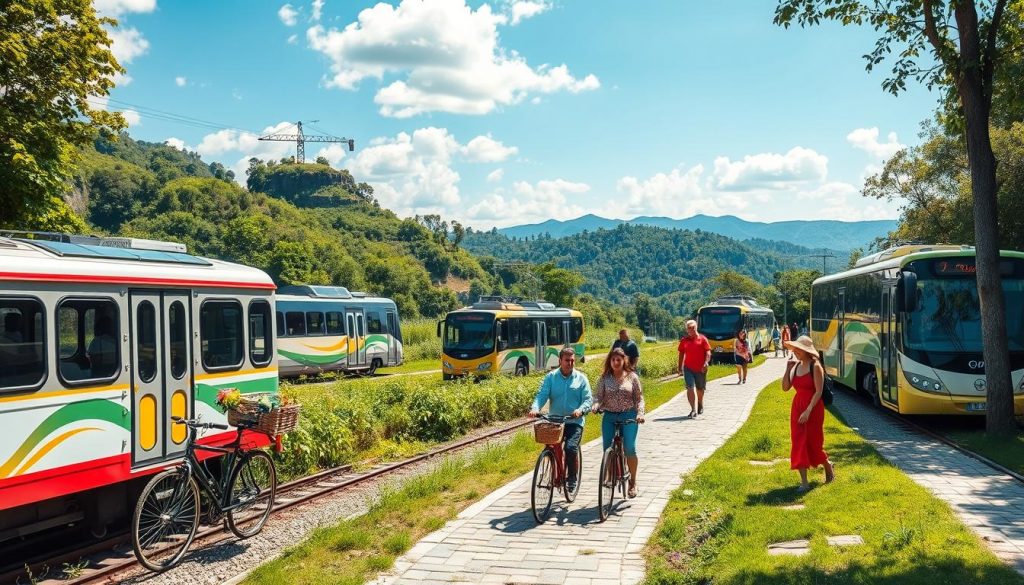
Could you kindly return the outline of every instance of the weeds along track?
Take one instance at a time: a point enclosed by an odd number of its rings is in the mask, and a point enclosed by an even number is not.
[[[121,573],[137,574],[139,566],[131,549],[131,536],[123,529],[111,537],[61,549],[56,548],[44,557],[30,560],[22,566],[5,568],[0,575],[0,583],[60,583],[66,585],[77,585],[120,582]],[[356,471],[351,464],[326,470],[279,485],[274,507],[275,513],[381,479],[423,461],[477,446],[531,425],[534,421],[521,419],[501,427],[473,433],[468,437],[442,445],[418,455],[396,462],[376,466],[366,471]],[[190,550],[195,550],[235,538],[224,528],[223,523],[201,527]]]

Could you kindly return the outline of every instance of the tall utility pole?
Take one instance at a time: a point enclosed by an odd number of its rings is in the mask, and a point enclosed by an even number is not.
[[[296,142],[296,163],[305,163],[304,150],[305,142],[332,143],[346,143],[350,152],[354,151],[354,140],[325,134],[305,134],[303,130],[303,123],[300,121],[295,124],[297,130],[296,133],[291,133],[281,132],[259,137],[259,141],[271,141]],[[309,123],[318,122],[318,120],[314,120]]]

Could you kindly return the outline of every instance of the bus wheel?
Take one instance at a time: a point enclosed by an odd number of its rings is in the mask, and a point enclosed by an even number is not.
[[[862,378],[862,388],[870,397],[874,406],[877,407],[881,407],[877,376],[874,369],[867,369]]]
[[[515,373],[516,376],[523,376],[527,375],[529,371],[529,367],[527,362],[525,358],[521,358],[516,362]]]
[[[454,379],[454,375],[446,373],[443,373],[442,376],[443,381],[450,381]]]
[[[372,360],[370,367],[367,371],[367,375],[372,376],[376,374],[377,370],[381,365],[381,361],[378,357]]]

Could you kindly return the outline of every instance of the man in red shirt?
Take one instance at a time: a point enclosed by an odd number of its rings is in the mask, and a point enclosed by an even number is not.
[[[678,371],[683,375],[687,390],[687,397],[691,407],[690,418],[703,413],[703,400],[706,387],[707,372],[711,357],[711,347],[706,337],[698,333],[696,321],[690,320],[686,322],[687,335],[681,338],[678,347]],[[695,389],[696,391],[696,406],[695,403]]]

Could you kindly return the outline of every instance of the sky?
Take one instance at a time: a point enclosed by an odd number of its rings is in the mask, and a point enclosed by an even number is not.
[[[393,0],[375,3],[350,0],[93,0],[99,13],[119,19],[110,32],[113,51],[126,70],[105,105],[124,112],[133,138],[171,144],[232,168],[243,185],[249,157],[278,158],[294,155],[295,143],[257,141],[260,135],[288,129],[301,120],[306,131],[354,139],[354,153],[337,144],[306,143],[307,162],[319,155],[373,186],[381,204],[402,216],[433,213],[482,229],[594,214],[619,219],[648,216],[734,215],[753,222],[805,219],[865,220],[897,218],[900,203],[864,198],[862,184],[898,149],[917,144],[921,122],[931,117],[939,96],[915,85],[896,98],[880,89],[887,67],[866,73],[864,58],[875,38],[871,29],[833,25],[784,29],[772,24],[774,0],[651,0],[633,3],[605,0]]]

